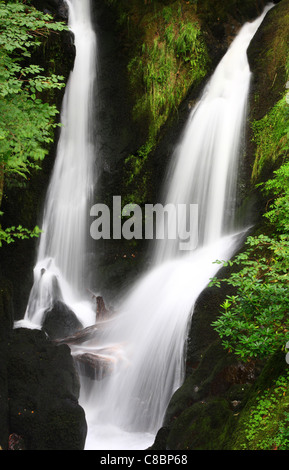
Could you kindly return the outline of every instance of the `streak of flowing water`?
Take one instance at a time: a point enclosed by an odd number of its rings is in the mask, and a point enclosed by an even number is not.
[[[67,84],[62,106],[61,121],[62,125],[53,172],[46,198],[40,243],[37,261],[34,271],[34,281],[24,319],[18,325],[41,327],[45,311],[51,308],[55,300],[61,300],[72,308],[84,326],[94,322],[94,315],[90,305],[82,301],[87,286],[86,253],[89,229],[88,224],[89,207],[93,190],[94,162],[93,131],[92,126],[94,85],[96,77],[96,56],[97,50],[96,37],[91,23],[90,0],[67,0],[69,11],[69,27],[73,34],[76,53],[74,67]]]
[[[94,338],[73,349],[73,354],[88,352],[97,354],[104,351],[114,371],[101,381],[87,382],[83,378],[81,402],[86,411],[88,423],[87,449],[145,449],[152,443],[155,434],[160,427],[171,396],[182,383],[184,376],[184,350],[188,327],[196,300],[218,268],[213,262],[217,259],[228,259],[235,252],[241,235],[230,232],[231,209],[234,205],[236,178],[251,76],[246,53],[249,44],[271,4],[255,22],[245,24],[217,68],[189,119],[182,139],[175,153],[169,174],[165,200],[174,204],[199,204],[199,247],[195,250],[178,256],[178,240],[157,244],[154,255],[154,268],[134,285],[119,309],[119,313],[110,324]]]

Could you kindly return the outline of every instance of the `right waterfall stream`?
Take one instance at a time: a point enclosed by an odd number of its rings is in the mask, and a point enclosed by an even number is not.
[[[88,427],[86,449],[126,450],[133,449],[146,449],[153,443],[156,433],[160,429],[169,402],[175,390],[181,386],[184,378],[185,347],[188,331],[196,300],[218,269],[218,265],[214,264],[215,259],[229,259],[237,248],[241,235],[235,231],[233,224],[238,166],[247,112],[247,103],[251,77],[247,56],[247,48],[268,11],[274,5],[268,5],[261,16],[253,22],[244,25],[219,64],[190,115],[181,140],[176,147],[168,173],[164,190],[165,203],[178,204],[195,204],[198,208],[198,246],[193,250],[179,251],[179,240],[159,240],[155,242],[152,269],[137,282],[123,300],[116,315],[96,337],[72,348],[73,354],[94,353],[110,359],[112,366],[111,373],[99,380],[92,380],[82,377],[81,397],[80,402],[86,412]]]

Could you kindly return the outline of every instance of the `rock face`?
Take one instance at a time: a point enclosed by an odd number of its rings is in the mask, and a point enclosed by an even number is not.
[[[9,341],[7,352],[7,367],[9,410],[9,420],[8,425],[9,435],[13,434],[21,437],[22,446],[27,450],[83,450],[87,429],[84,412],[78,403],[79,389],[79,382],[69,348],[65,345],[56,346],[49,341],[43,332],[35,330],[18,329],[14,330]]]
[[[252,80],[250,98],[250,107],[249,122],[262,119],[282,97],[285,91],[285,85],[288,79],[288,69],[289,37],[289,31],[288,27],[289,17],[289,6],[287,0],[282,0],[272,9],[267,14],[262,25],[259,29],[251,42],[247,52],[249,62],[252,73]],[[255,157],[255,144],[252,140],[252,133],[250,127],[248,130],[248,150],[249,170],[248,179],[250,182],[252,169]],[[276,168],[272,168],[272,161],[264,162],[262,170],[253,184],[262,182],[271,177],[272,173]]]
[[[49,340],[45,332],[36,330],[17,329],[13,331],[12,287],[7,281],[0,279],[0,422],[0,450],[83,450],[87,429],[84,411],[78,403],[79,393],[79,381],[69,347],[64,344],[56,344]]]
[[[249,62],[253,76],[251,90],[251,108],[250,113],[251,119],[261,119],[274,105],[280,98],[284,90],[285,84],[288,78],[286,72],[286,65],[289,37],[288,25],[289,17],[289,9],[287,0],[283,0],[276,5],[273,9],[269,11],[262,25],[259,29],[251,42],[247,52]]]
[[[63,20],[67,20],[68,16],[68,7],[65,1],[63,0],[33,0],[32,3],[36,8],[44,12],[54,16],[58,19]]]

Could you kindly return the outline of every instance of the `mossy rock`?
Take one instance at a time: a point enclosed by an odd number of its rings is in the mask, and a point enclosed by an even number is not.
[[[261,12],[266,3],[262,0],[228,0],[224,2],[217,2],[213,0],[204,0],[198,3],[197,10],[198,16],[200,17],[205,27],[209,28],[213,33],[214,36],[221,41],[226,41],[235,34],[238,27],[248,21],[255,19]]]
[[[167,448],[171,450],[222,450],[226,448],[226,444],[232,428],[234,424],[234,417],[227,401],[221,398],[217,398],[207,402],[199,402],[184,411],[173,423],[167,439]]]
[[[283,0],[268,12],[262,24],[249,45],[247,53],[250,66],[253,76],[251,94],[252,94],[251,105],[251,118],[258,119],[262,118],[282,96],[287,79],[286,72],[286,64],[288,59],[289,45],[289,31],[288,27],[289,19],[289,5],[287,0]]]
[[[289,5],[287,0],[283,0],[268,12],[262,24],[255,35],[250,44],[247,52],[249,63],[252,73],[252,78],[250,94],[249,118],[248,120],[249,124],[258,121],[268,114],[270,111],[283,96],[285,92],[285,86],[288,79],[289,41],[289,31],[288,27],[289,17]],[[247,181],[254,184],[265,181],[271,177],[274,170],[278,168],[279,162],[274,162],[271,158],[259,164],[257,172],[254,166],[256,146],[251,125],[248,126],[247,149],[247,158],[248,168]]]
[[[260,372],[258,363],[253,362],[244,364],[231,354],[228,354],[222,347],[219,340],[217,340],[209,346],[203,354],[198,368],[187,377],[183,384],[174,394],[169,404],[164,422],[164,426],[170,427],[176,418],[195,403],[210,400],[215,397],[225,398],[230,405],[234,409],[233,402],[237,402],[241,405],[244,406],[248,390]]]
[[[278,351],[270,358],[269,358],[255,384],[251,387],[247,401],[240,413],[235,427],[231,435],[229,445],[231,450],[265,450],[260,448],[260,445],[267,443],[269,438],[274,441],[278,427],[288,410],[288,400],[287,396],[288,392],[281,391],[279,397],[276,395],[272,401],[272,410],[268,404],[267,412],[263,411],[264,419],[271,415],[270,422],[270,426],[264,422],[264,426],[260,425],[256,428],[256,434],[255,438],[248,440],[248,431],[251,431],[250,419],[263,394],[268,392],[274,389],[275,381],[288,373],[288,365],[285,359],[285,355],[282,351]],[[270,398],[267,398],[267,403],[270,403]],[[275,406],[277,401],[278,409]]]

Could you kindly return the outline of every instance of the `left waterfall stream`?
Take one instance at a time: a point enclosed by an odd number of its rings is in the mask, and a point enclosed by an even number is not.
[[[92,0],[65,0],[68,6],[69,16],[69,28],[73,36],[75,51],[74,65],[67,83],[61,110],[61,127],[54,166],[45,200],[43,215],[40,226],[42,231],[37,252],[37,258],[33,273],[34,279],[23,320],[15,321],[14,328],[43,329],[51,340],[59,344],[64,343],[70,347],[79,375],[81,390],[86,383],[87,376],[94,375],[93,382],[106,374],[107,368],[115,359],[116,352],[111,345],[101,346],[91,360],[92,354],[85,354],[85,345],[81,353],[74,349],[74,343],[82,345],[82,338],[94,337],[98,329],[111,322],[111,318],[103,320],[97,316],[102,298],[96,293],[92,293],[91,274],[88,269],[91,250],[89,216],[97,179],[97,165],[101,158],[98,152],[99,144],[95,130],[98,101],[98,56],[97,39],[92,17]],[[143,435],[132,437],[130,433],[122,433],[121,439],[128,448],[143,448],[152,443],[153,435],[144,440]],[[91,411],[82,398],[82,391],[78,401],[85,411],[88,427]]]
[[[75,322],[85,328],[95,322],[95,306],[89,293],[89,274],[86,270],[89,245],[88,215],[94,187],[95,165],[95,149],[92,125],[94,120],[93,115],[94,97],[97,73],[97,44],[96,35],[92,24],[90,0],[66,0],[69,11],[69,28],[73,34],[76,54],[74,65],[68,80],[61,110],[61,129],[53,171],[46,197],[36,264],[34,268],[34,283],[31,290],[24,318],[15,324],[15,327],[41,328],[47,312],[52,310],[56,303],[75,316]]]

